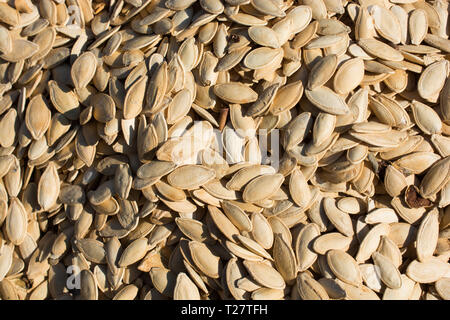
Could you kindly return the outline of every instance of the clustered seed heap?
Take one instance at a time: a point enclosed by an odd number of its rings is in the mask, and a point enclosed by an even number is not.
[[[447,0],[286,0],[0,0],[0,299],[255,299],[450,299],[450,66],[449,13]]]

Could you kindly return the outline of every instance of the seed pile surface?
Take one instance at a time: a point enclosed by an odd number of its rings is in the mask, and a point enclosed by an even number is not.
[[[286,0],[0,0],[0,299],[83,299],[349,299],[450,299],[450,48],[447,0]]]

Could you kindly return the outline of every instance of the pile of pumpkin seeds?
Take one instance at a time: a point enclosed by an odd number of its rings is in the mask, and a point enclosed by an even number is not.
[[[109,0],[2,0],[0,6],[0,296],[1,300],[80,299],[200,299],[204,300],[231,299],[450,299],[450,48],[447,0]]]

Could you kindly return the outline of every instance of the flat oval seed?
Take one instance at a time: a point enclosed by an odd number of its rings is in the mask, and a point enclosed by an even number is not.
[[[418,229],[417,234],[416,246],[417,256],[420,261],[424,262],[433,255],[436,248],[438,242],[439,232],[438,210],[430,210],[423,219]]]
[[[352,285],[357,286],[361,285],[362,281],[362,277],[358,266],[356,262],[350,255],[345,252],[341,250],[334,250],[334,249],[327,252],[327,261],[330,268],[337,278],[347,283]]]
[[[362,39],[358,41],[358,45],[362,47],[368,54],[378,57],[384,60],[391,61],[402,61],[403,57],[400,52],[394,49],[388,45],[380,41],[373,39]]]
[[[306,272],[303,272],[298,275],[297,280],[297,287],[300,297],[304,300],[328,300],[329,298],[328,294],[323,286],[310,275]]]
[[[245,58],[244,58],[243,62],[246,67],[254,70],[263,68],[275,60],[277,56],[281,54],[281,50],[274,49],[266,47],[260,47],[249,52]]]
[[[312,250],[311,251],[315,239],[320,236],[320,230],[316,223],[310,223],[303,228],[298,235],[295,244],[295,249],[299,271],[302,272],[307,270],[313,265],[317,258],[317,254]]]
[[[195,189],[208,182],[212,180],[215,176],[215,171],[203,166],[197,165],[186,165],[177,168],[170,173],[167,177],[168,183],[174,187],[181,189]]]
[[[393,263],[387,258],[381,254],[377,252],[372,254],[372,258],[376,266],[378,266],[381,280],[390,288],[397,289],[401,287],[402,281],[400,273]]]
[[[340,66],[335,75],[333,82],[335,91],[340,94],[346,94],[353,90],[360,84],[363,79],[364,75],[364,61],[360,58],[354,58],[347,61]]]
[[[248,29],[248,31],[249,37],[256,43],[262,46],[273,48],[279,48],[280,46],[278,38],[276,34],[272,29],[265,26],[253,26]]]
[[[245,188],[242,196],[244,201],[252,203],[264,200],[268,198],[274,194],[278,189],[281,185],[284,179],[284,176],[280,174],[265,174],[258,177],[251,181]]]
[[[97,60],[92,52],[85,52],[76,59],[73,64],[71,70],[71,75],[73,83],[76,89],[81,89],[87,86],[94,76],[97,65]]]
[[[247,86],[240,83],[235,82],[235,83],[218,84],[214,86],[214,94],[221,99],[228,102],[239,104],[243,104],[252,102],[256,101],[258,97],[257,93]]]
[[[192,258],[194,262],[199,269],[202,272],[209,277],[214,278],[218,278],[221,267],[220,258],[216,256],[203,244],[192,240],[189,244],[189,248],[192,255]]]
[[[50,124],[51,118],[51,113],[47,105],[46,101],[42,95],[37,95],[31,99],[28,105],[25,116],[25,122],[28,129],[32,136],[35,140],[39,140],[43,136],[47,130]]]
[[[343,99],[333,91],[326,87],[322,86],[314,89],[315,90],[305,90],[305,94],[309,101],[322,111],[332,114],[337,115],[344,115],[349,113],[349,109],[347,105]]]
[[[276,289],[283,289],[287,286],[281,275],[277,270],[273,268],[262,262],[248,261],[244,261],[243,263],[245,267],[253,279],[262,285],[269,288]]]
[[[178,274],[175,287],[174,290],[174,300],[200,300],[200,296],[199,291],[197,287],[191,279],[183,272],[182,272]]]
[[[43,210],[48,210],[55,205],[59,195],[60,191],[60,180],[55,163],[51,162],[47,167],[43,173],[40,179],[38,186],[38,192],[37,199],[38,197],[38,202]]]
[[[327,216],[336,228],[342,233],[347,236],[353,236],[354,232],[352,223],[349,215],[346,213],[338,209],[333,198],[325,197],[323,201],[324,209]]]
[[[420,262],[417,260],[412,261],[408,266],[406,270],[406,274],[413,280],[419,283],[432,283],[437,281],[443,277],[448,273],[449,268],[448,263],[442,261],[435,257],[431,257],[424,262]]]
[[[333,75],[336,70],[338,63],[338,56],[334,54],[331,54],[324,57],[314,64],[309,74],[308,85],[308,90],[312,90],[325,84]]]

